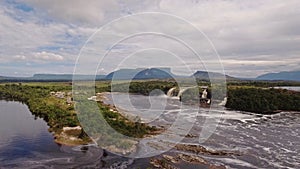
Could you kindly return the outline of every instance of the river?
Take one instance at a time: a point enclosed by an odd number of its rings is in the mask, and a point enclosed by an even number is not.
[[[275,88],[279,89],[277,88],[281,89],[285,89],[295,91],[300,91],[300,87],[298,86],[282,86],[278,87],[273,87]]]
[[[91,146],[86,148],[84,152],[80,147],[74,147],[62,146],[55,143],[52,134],[48,132],[48,126],[42,119],[33,117],[27,106],[19,102],[0,100],[0,168],[67,168],[94,167],[101,166],[102,150]]]
[[[196,153],[188,152],[184,150],[172,149],[164,154],[170,155],[179,154],[191,154],[203,158],[210,164],[227,166],[225,167],[230,168],[300,168],[300,112],[283,112],[278,114],[265,116],[242,112],[223,110],[211,110],[219,113],[221,119],[217,128],[209,138],[203,142],[199,143],[199,134],[202,129],[203,121],[208,118],[216,118],[207,108],[201,108],[195,120],[195,124],[189,132],[191,137],[185,137],[180,144],[193,145],[198,145],[215,152],[221,151],[232,152],[227,154],[219,155],[215,155],[204,153]],[[143,168],[152,167],[149,163],[153,157],[132,160],[114,155],[108,153],[108,156],[102,157],[103,151],[93,146],[89,146],[83,149],[80,146],[76,147],[70,147],[58,145],[54,143],[52,134],[48,132],[48,127],[42,119],[36,118],[31,114],[26,105],[18,102],[6,101],[0,101],[0,168],[121,168],[125,166],[129,168]],[[121,110],[127,112],[141,116],[142,120],[154,125],[167,127],[173,123],[180,108],[181,103],[175,98],[169,98],[165,96],[153,96],[161,103],[165,102],[167,105],[161,114],[150,114],[145,111],[151,107],[151,102],[148,97],[139,95],[130,95],[130,99],[133,106],[140,111],[136,111],[130,110],[130,107],[120,106]],[[208,168],[210,165],[202,165],[181,162],[173,165],[184,169],[193,168]],[[112,104],[114,101],[108,92],[105,103]],[[126,96],[119,92],[116,96],[121,99]],[[188,120],[194,117],[188,116],[184,117]],[[146,143],[139,146],[148,146]],[[162,158],[162,156],[157,156],[154,158]]]
[[[197,155],[213,164],[220,164],[230,168],[300,168],[300,112],[283,112],[273,115],[259,115],[250,113],[224,110],[211,110],[204,108],[200,108],[195,124],[189,133],[194,137],[185,137],[181,143],[189,145],[199,145],[214,151],[224,151],[238,153],[231,155],[213,155],[199,154]],[[165,96],[157,96],[156,101],[163,104],[166,99],[167,104],[163,113],[159,114],[150,114],[146,110],[150,108],[154,100],[145,96],[137,95],[130,95],[130,104],[122,103],[122,100],[126,100],[127,94],[118,93],[113,97],[108,92],[105,103],[110,104],[115,103],[119,106],[121,111],[128,110],[132,114],[136,114],[142,117],[142,121],[145,121],[151,124],[168,127],[175,119],[178,111],[181,111],[180,102],[175,98],[169,98]],[[203,128],[203,122],[208,118],[215,118],[219,115],[221,119],[216,130],[215,130],[210,138],[199,144],[199,134]],[[172,149],[168,153],[186,153],[188,152]],[[181,168],[190,168],[188,164]],[[184,118],[194,118],[191,115]],[[120,98],[117,100],[112,98]],[[219,112],[220,113],[213,113],[211,112]],[[180,129],[182,126],[178,126]]]

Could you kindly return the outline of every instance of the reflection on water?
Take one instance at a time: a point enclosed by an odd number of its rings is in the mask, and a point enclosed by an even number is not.
[[[52,151],[59,151],[59,146],[53,142],[53,137],[47,130],[47,126],[42,119],[37,119],[35,120],[25,105],[16,102],[12,102],[0,101],[0,105],[1,109],[0,114],[0,136],[1,134],[0,143],[0,154],[1,164],[6,163],[10,163],[10,161],[15,161],[21,158],[27,157],[32,158],[36,155],[34,151],[39,151],[40,153]]]
[[[210,155],[201,153],[196,155],[210,161],[210,163],[224,165],[229,168],[300,168],[300,112],[283,112],[278,114],[265,116],[242,112],[217,110],[209,111],[203,108],[198,113],[195,124],[189,133],[191,137],[187,137],[181,142],[187,144],[197,144],[205,147],[210,150],[234,151],[239,154],[223,155]],[[41,119],[35,119],[28,110],[27,106],[17,102],[12,102],[0,101],[0,168],[108,168],[123,168],[129,164],[128,168],[143,168],[152,167],[149,163],[151,158],[130,160],[110,154],[103,158],[103,150],[90,146],[83,151],[81,147],[74,147],[60,146],[54,143],[52,135],[48,132],[46,123]],[[144,111],[131,111],[130,113],[142,116],[144,120],[149,122],[153,125],[162,126],[168,126],[173,123],[180,109],[180,101],[171,98],[167,99],[167,104],[164,111],[153,115],[149,115],[147,109],[151,100],[144,96],[131,95],[131,101],[133,106]],[[202,129],[205,119],[210,118],[215,118],[220,116],[222,120],[220,122],[217,129],[209,139],[200,144],[198,136]],[[173,149],[166,154],[184,153],[188,154],[192,152]],[[181,168],[195,168],[195,164],[179,164],[177,166]],[[185,113],[186,121],[195,117]],[[108,94],[105,103],[113,103]],[[141,146],[150,146],[147,144],[141,144]],[[162,96],[157,96],[159,101]],[[120,98],[125,97],[119,94]],[[126,110],[126,106],[121,108]],[[177,126],[179,129],[183,126]]]
[[[87,151],[81,151],[81,149],[64,146],[60,146],[54,143],[52,134],[48,132],[48,128],[45,122],[41,119],[35,119],[34,117],[28,109],[27,106],[18,102],[14,102],[0,101],[0,168],[57,168],[61,167],[66,168],[79,168],[85,166],[96,167],[100,167],[101,165],[102,150],[90,146]]]

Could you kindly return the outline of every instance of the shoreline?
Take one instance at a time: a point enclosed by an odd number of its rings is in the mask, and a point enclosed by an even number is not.
[[[78,132],[83,130],[83,129],[80,125],[78,126],[72,128],[72,127],[65,126],[62,130],[58,131],[53,131],[54,140],[57,144],[69,146],[74,146],[85,145],[90,144],[95,142],[88,136],[88,139],[84,139],[77,137],[81,134]],[[138,123],[142,125],[146,128],[152,127],[147,124],[148,123],[138,122],[134,121],[134,116],[135,118],[137,117],[133,115],[135,114],[129,114],[122,112],[119,111],[121,110],[113,105],[104,103],[104,99],[105,100],[109,99],[105,96],[105,94],[109,94],[111,92],[100,92],[102,93],[97,93],[97,100],[94,100],[102,106],[108,108],[109,113],[115,113],[122,118],[127,119],[125,120],[129,122],[127,123]],[[148,129],[147,133],[143,134],[142,138],[153,137],[151,136],[159,134],[162,132],[166,130],[163,128],[158,128],[154,126],[151,128],[155,127],[153,131]],[[68,130],[71,130],[71,135],[70,133]],[[119,148],[115,148],[113,149],[117,149]],[[75,131],[75,136],[74,134]]]
[[[121,108],[117,108],[116,106],[109,104],[103,102],[109,98],[104,95],[110,94],[112,92],[100,92],[98,93],[97,94],[97,98],[96,102],[97,102],[103,106],[106,107],[108,107],[110,112],[119,114],[121,116],[128,119],[129,121],[133,121],[134,117],[137,117],[133,114],[127,114],[125,109],[124,112],[120,112]],[[87,141],[79,140],[80,138],[73,139],[75,138],[71,135],[70,135],[66,137],[63,132],[60,133],[54,133],[55,142],[62,145],[73,146],[83,145],[93,143],[93,141],[91,140]],[[155,135],[159,134],[167,129],[163,128],[156,128],[156,131],[149,132],[149,133],[144,135],[143,138],[151,137],[154,135]],[[260,113],[250,112],[249,113],[257,115],[272,115],[277,114],[282,112],[284,111],[278,110],[277,111]],[[238,110],[232,109],[230,108],[225,108],[231,111],[240,111]],[[142,123],[142,124],[146,124],[147,125],[146,123]]]

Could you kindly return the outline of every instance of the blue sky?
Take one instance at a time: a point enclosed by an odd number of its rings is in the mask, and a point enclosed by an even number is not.
[[[237,0],[225,1],[218,0],[214,1],[194,0],[183,1],[179,0],[147,0],[143,1],[135,0],[124,1],[116,0],[105,1],[59,0],[5,0],[0,2],[0,76],[30,76],[36,73],[73,73],[75,62],[80,50],[90,36],[102,26],[117,18],[142,12],[160,12],[167,13],[184,18],[203,31],[212,42],[220,55],[226,73],[234,76],[253,77],[263,73],[284,71],[299,70],[300,60],[300,28],[300,1],[296,0],[280,1],[282,0],[241,1]],[[133,42],[119,45],[113,49],[118,53],[131,50],[151,42],[151,38],[147,37],[137,39]],[[113,62],[116,56],[112,55],[106,62]],[[110,70],[104,67],[100,70]],[[182,33],[189,33],[182,29]],[[115,33],[118,33],[116,28]]]

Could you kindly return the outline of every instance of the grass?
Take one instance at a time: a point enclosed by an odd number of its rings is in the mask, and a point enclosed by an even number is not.
[[[72,114],[76,114],[76,113],[74,109],[74,104],[69,105],[66,103],[66,99],[61,99],[57,98],[54,96],[49,96],[44,99],[44,100],[47,105],[56,105],[60,107],[61,109],[68,110],[69,113]]]

